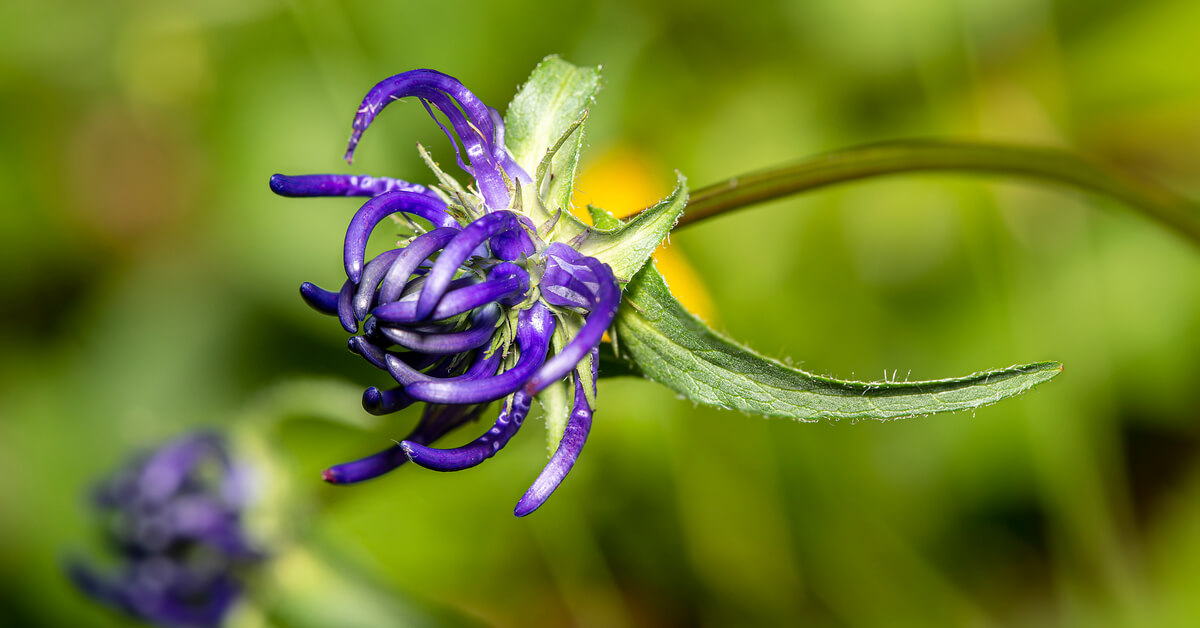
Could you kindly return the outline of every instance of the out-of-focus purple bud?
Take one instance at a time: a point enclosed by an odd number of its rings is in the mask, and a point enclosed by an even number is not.
[[[265,557],[246,536],[241,516],[248,500],[245,473],[229,457],[223,439],[213,434],[196,434],[173,441],[128,466],[97,489],[97,506],[110,524],[105,530],[121,564],[115,573],[105,574],[80,561],[72,561],[67,568],[70,579],[89,597],[147,623],[172,627],[217,627],[242,590],[242,573]]]

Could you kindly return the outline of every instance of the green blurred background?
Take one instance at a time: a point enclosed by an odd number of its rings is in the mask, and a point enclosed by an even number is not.
[[[367,137],[352,169],[339,160],[356,104],[375,80],[426,66],[451,73],[499,109],[546,54],[605,67],[605,85],[589,120],[590,160],[623,151],[662,192],[680,169],[696,185],[852,144],[919,135],[1067,146],[1200,199],[1200,4],[1193,1],[1039,0],[807,0],[802,2],[412,3],[233,0],[178,2],[44,0],[0,5],[0,268],[0,625],[116,626],[120,619],[76,595],[58,571],[64,556],[94,554],[94,530],[83,494],[131,452],[198,425],[231,425],[264,387],[301,375],[330,376],[364,387],[383,377],[349,352],[337,324],[303,307],[295,290],[302,280],[335,285],[351,199],[286,200],[267,192],[271,173],[362,172],[428,181],[414,139],[449,161],[448,143],[415,103],[390,108]],[[1114,203],[1066,190],[948,175],[919,175],[855,184],[722,217],[675,234],[671,242],[708,284],[715,325],[769,355],[839,377],[929,379],[1044,359],[1063,361],[1065,374],[1027,395],[976,412],[892,422],[798,424],[697,407],[646,381],[605,380],[592,436],[577,468],[543,510],[518,521],[510,509],[545,461],[544,437],[536,420],[498,457],[471,471],[445,475],[410,467],[352,490],[318,486],[320,468],[384,447],[416,419],[403,413],[374,435],[314,420],[296,420],[274,442],[326,508],[313,530],[402,602],[500,626],[664,626],[1200,625],[1200,256],[1196,247]],[[596,176],[579,185],[598,199],[622,178]]]

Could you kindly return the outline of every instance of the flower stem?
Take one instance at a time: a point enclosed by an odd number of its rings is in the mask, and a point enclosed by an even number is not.
[[[1186,237],[1194,244],[1200,245],[1200,206],[1159,186],[1131,178],[1066,151],[1044,148],[967,142],[906,140],[853,147],[819,156],[778,168],[748,174],[696,190],[676,227],[687,226],[732,210],[835,184],[900,173],[926,171],[952,171],[1024,177],[1076,187],[1115,198]]]

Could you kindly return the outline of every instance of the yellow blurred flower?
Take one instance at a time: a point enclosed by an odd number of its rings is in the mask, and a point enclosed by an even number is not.
[[[617,218],[623,218],[656,202],[671,193],[668,180],[661,174],[669,173],[644,154],[629,146],[617,145],[601,152],[592,159],[585,158],[573,198],[574,212],[581,220],[591,223],[586,208],[589,204],[611,211]],[[703,282],[679,250],[664,242],[654,254],[657,266],[667,281],[673,294],[685,307],[710,323],[714,321],[716,312]]]

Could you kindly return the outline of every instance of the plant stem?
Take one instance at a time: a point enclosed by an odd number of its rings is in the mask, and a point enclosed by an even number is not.
[[[957,171],[990,175],[1005,175],[1029,178],[1071,186],[1115,198],[1186,237],[1194,244],[1200,245],[1200,208],[1194,203],[1158,186],[1134,179],[1062,150],[1008,145],[949,141],[896,141],[849,148],[774,169],[747,174],[697,190],[691,196],[677,227],[684,227],[732,210],[835,184],[900,173],[926,171]]]

